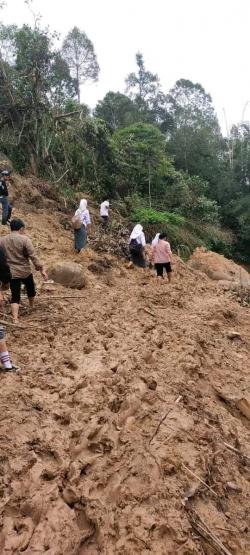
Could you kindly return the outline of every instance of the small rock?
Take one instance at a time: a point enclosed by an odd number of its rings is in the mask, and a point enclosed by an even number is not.
[[[234,339],[241,339],[241,335],[240,333],[233,330],[232,330],[228,332],[227,331],[227,336],[228,338],[233,340]]]
[[[242,492],[242,488],[235,483],[236,482],[230,481],[225,485],[227,485],[227,489],[229,490],[236,491],[234,492],[240,493]]]

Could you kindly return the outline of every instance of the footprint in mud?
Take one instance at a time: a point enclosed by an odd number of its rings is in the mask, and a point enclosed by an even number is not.
[[[27,549],[33,533],[35,526],[31,518],[27,517],[27,518],[20,519],[8,517],[5,517],[3,521],[3,526],[0,537],[0,545],[2,549],[1,553],[19,553],[24,551]]]
[[[110,453],[114,447],[114,442],[109,438],[104,436],[104,437],[97,441],[89,441],[88,444],[88,449],[93,452],[96,453]]]
[[[32,469],[32,474],[37,477],[38,474],[43,480],[48,481],[53,480],[57,476],[63,465],[63,458],[58,454],[57,450],[49,446],[44,445],[38,440],[34,440],[31,442],[29,442],[30,447],[35,454],[36,454],[37,460]]]

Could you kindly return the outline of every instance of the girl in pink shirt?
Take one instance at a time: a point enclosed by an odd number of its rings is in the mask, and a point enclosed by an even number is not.
[[[169,283],[171,280],[171,271],[172,273],[171,264],[171,258],[172,254],[170,244],[166,240],[166,233],[160,233],[158,242],[153,246],[153,252],[152,256],[155,267],[157,273],[157,277],[163,278],[163,271],[165,267],[165,271],[166,269]]]

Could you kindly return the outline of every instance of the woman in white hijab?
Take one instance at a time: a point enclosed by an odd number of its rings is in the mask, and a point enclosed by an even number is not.
[[[146,264],[144,249],[146,244],[145,235],[143,231],[143,228],[141,224],[137,224],[132,231],[129,240],[129,246],[130,256],[133,264],[140,267],[145,268]]]
[[[73,219],[76,223],[76,225],[78,221],[78,226],[74,229],[75,241],[75,250],[79,253],[82,249],[86,247],[87,239],[87,231],[88,227],[91,223],[89,211],[87,208],[87,199],[81,199],[79,207],[76,211]]]
[[[159,241],[159,239],[160,233],[157,233],[152,241],[151,246],[152,244],[152,247],[156,246]]]

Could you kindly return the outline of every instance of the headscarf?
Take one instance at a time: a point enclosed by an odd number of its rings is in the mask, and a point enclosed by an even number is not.
[[[133,229],[130,236],[129,241],[131,241],[133,239],[137,239],[141,234],[143,230],[143,226],[141,224],[137,224]]]
[[[79,206],[79,207],[76,212],[77,217],[78,216],[81,216],[83,214],[87,207],[87,200],[85,199],[81,199]]]
[[[151,243],[153,247],[157,245],[156,244],[160,241],[159,240],[160,233],[157,233],[152,241],[152,243]]]

